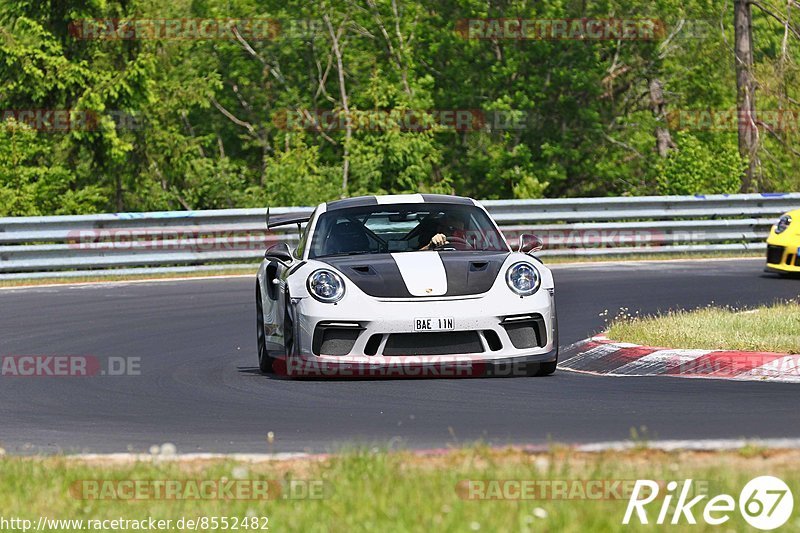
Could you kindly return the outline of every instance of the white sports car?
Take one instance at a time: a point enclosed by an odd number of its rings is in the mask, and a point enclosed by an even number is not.
[[[513,251],[486,210],[474,199],[436,194],[412,194],[350,198],[321,204],[309,215],[268,219],[268,227],[306,223],[294,252],[283,242],[268,249],[257,273],[256,294],[258,356],[260,371],[299,377],[378,377],[545,375],[555,372],[558,354],[558,337],[552,273],[531,253],[541,249],[541,241],[533,235],[520,235],[518,251]]]

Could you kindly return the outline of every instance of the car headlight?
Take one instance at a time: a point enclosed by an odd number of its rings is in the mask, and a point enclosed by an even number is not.
[[[324,269],[313,271],[309,277],[307,283],[308,289],[312,296],[321,301],[327,303],[331,303],[338,302],[344,296],[345,290],[345,286],[341,277],[336,273],[330,270]]]
[[[524,262],[520,262],[511,266],[506,273],[506,281],[510,289],[517,294],[521,296],[527,296],[533,294],[539,289],[541,282],[541,278],[539,272],[533,265]]]
[[[780,234],[784,232],[788,228],[792,221],[791,216],[787,215],[783,215],[779,220],[775,227],[775,233]]]

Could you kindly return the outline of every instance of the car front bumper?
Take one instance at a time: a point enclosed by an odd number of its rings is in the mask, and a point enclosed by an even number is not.
[[[492,363],[499,368],[512,363],[545,363],[555,361],[558,345],[554,295],[551,290],[542,289],[532,296],[520,298],[502,291],[491,291],[483,295],[469,297],[396,300],[379,300],[367,297],[343,300],[336,305],[322,303],[310,298],[303,298],[293,302],[295,340],[294,353],[289,355],[289,360],[312,361],[334,365],[349,364],[368,369],[404,365],[415,366],[479,363]],[[415,321],[421,318],[447,318],[453,320],[453,330],[423,332],[415,331]]]
[[[765,271],[779,273],[800,273],[800,236],[795,235],[791,229],[779,235],[774,233],[774,228],[770,236],[767,241],[767,259]]]

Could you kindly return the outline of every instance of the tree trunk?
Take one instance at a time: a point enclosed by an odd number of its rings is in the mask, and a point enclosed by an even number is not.
[[[655,130],[656,141],[656,145],[659,156],[663,158],[667,157],[670,150],[676,148],[667,125],[665,106],[665,102],[663,96],[663,86],[660,80],[654,78],[650,81],[649,86],[651,109],[654,116],[658,119],[659,123]]]
[[[352,136],[352,124],[345,81],[342,53],[339,44],[339,35],[335,32],[328,16],[327,14],[323,18],[328,28],[332,41],[332,46],[337,65],[341,101],[344,114],[345,114],[345,141],[343,144],[343,168],[341,197],[343,198],[347,196],[349,173],[349,149]]]
[[[738,145],[740,156],[749,163],[742,179],[741,192],[752,192],[753,188],[758,189],[760,184],[760,165],[758,154],[759,135],[756,120],[755,95],[756,85],[753,75],[752,18],[749,0],[734,0],[735,50],[737,93]]]

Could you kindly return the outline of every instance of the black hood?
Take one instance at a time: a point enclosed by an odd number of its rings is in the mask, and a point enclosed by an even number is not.
[[[390,298],[413,298],[406,286],[401,271],[391,254],[369,254],[353,256],[323,257],[316,259],[337,269],[365,293],[373,297]],[[429,251],[411,252],[413,253],[438,254],[444,266],[447,282],[447,291],[444,296],[462,296],[480,294],[488,291],[494,283],[509,252],[445,251],[441,252]]]

